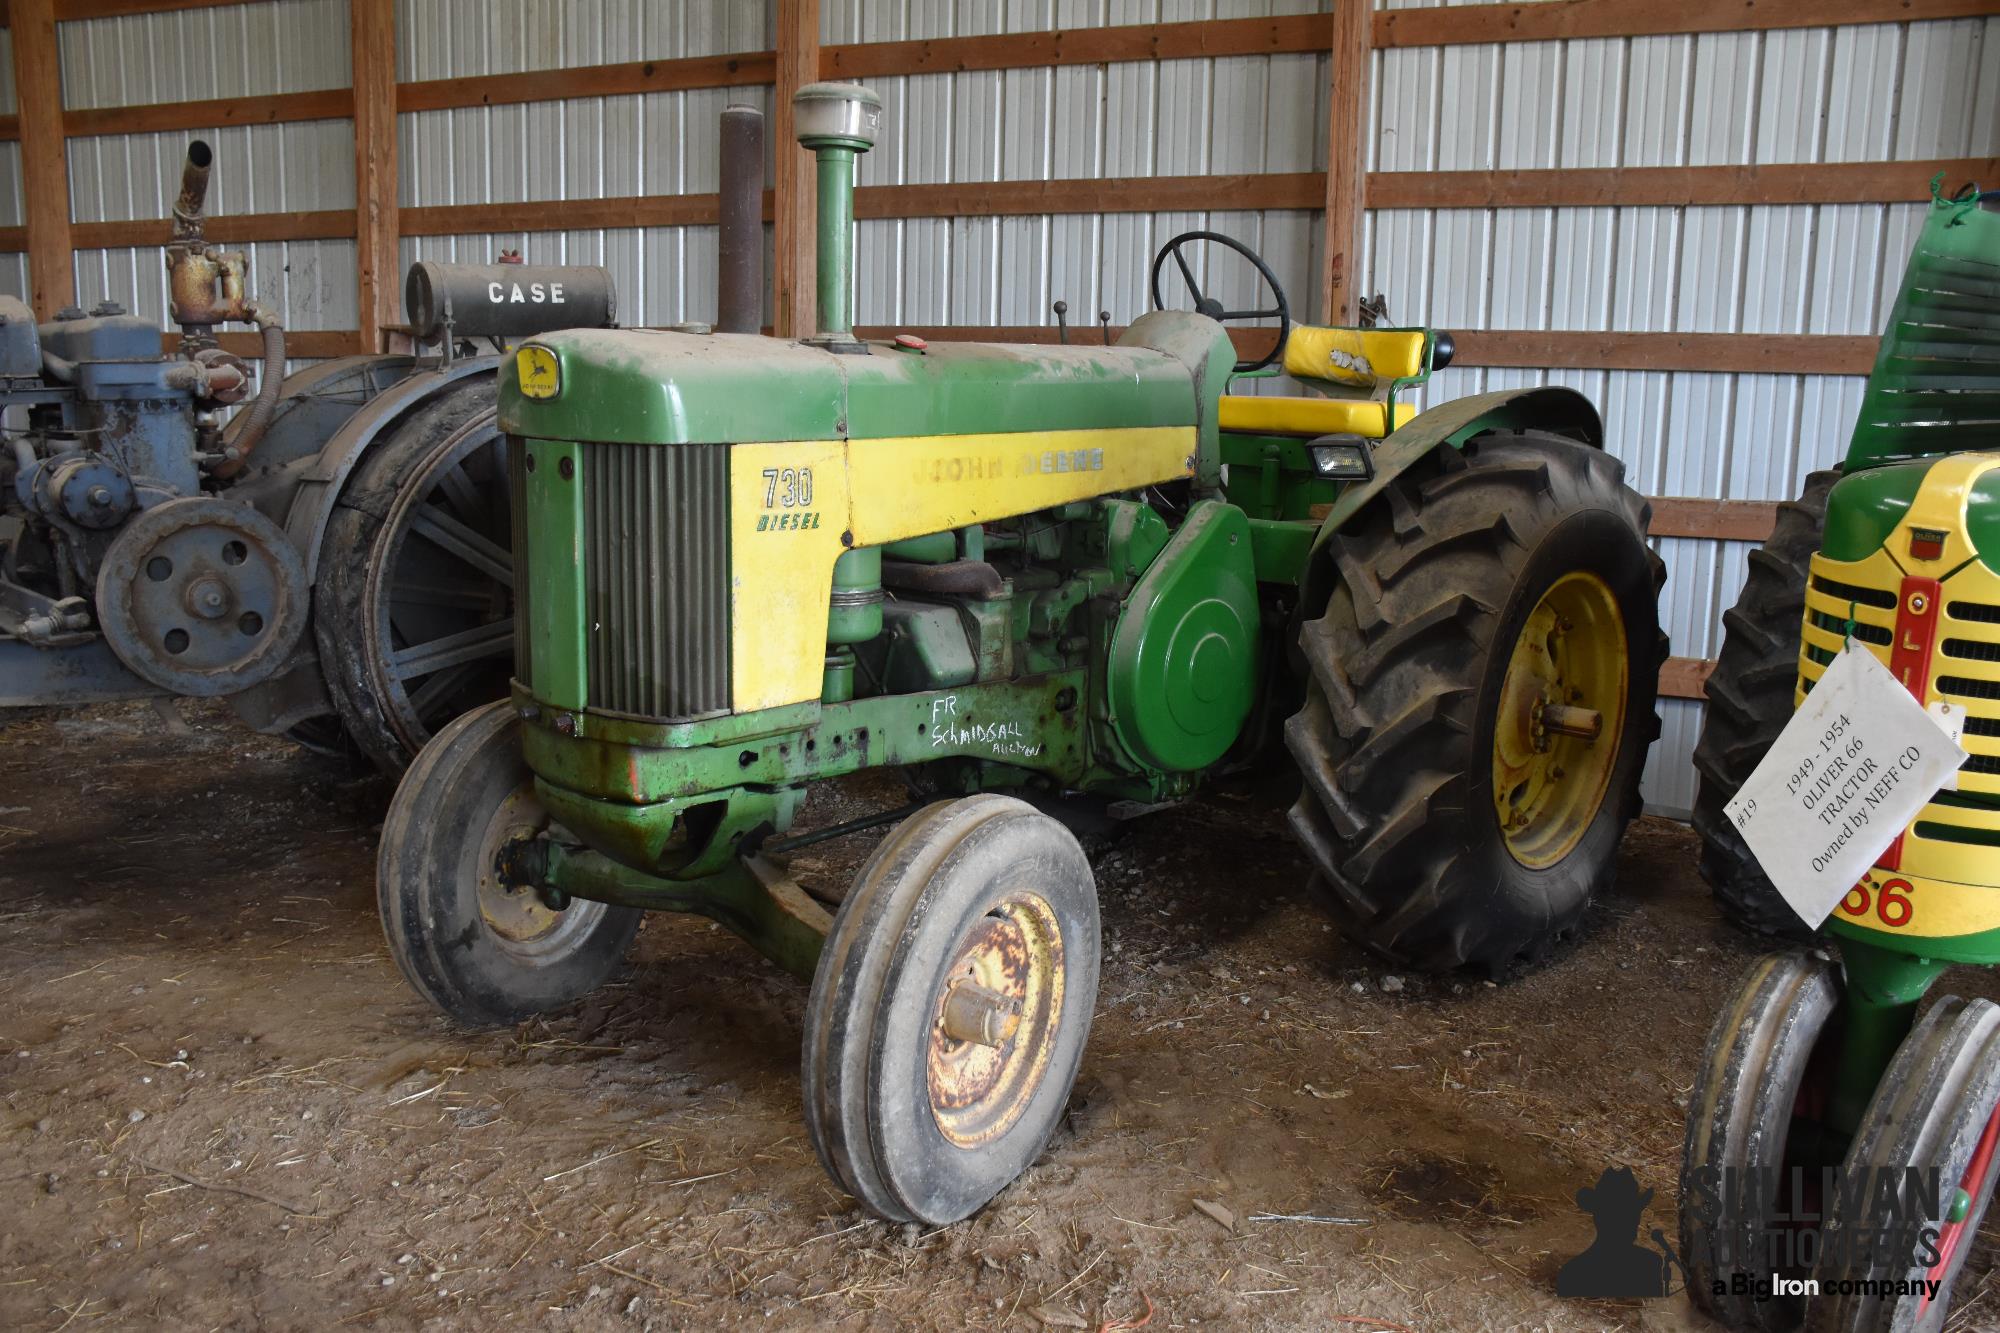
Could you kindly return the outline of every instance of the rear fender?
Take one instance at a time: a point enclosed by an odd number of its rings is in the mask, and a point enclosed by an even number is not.
[[[1604,446],[1601,417],[1588,399],[1573,390],[1556,385],[1499,391],[1457,398],[1422,413],[1385,438],[1373,453],[1374,474],[1369,481],[1342,491],[1317,530],[1306,566],[1299,604],[1301,615],[1317,616],[1332,591],[1334,577],[1331,562],[1321,556],[1330,539],[1376,502],[1392,481],[1441,447],[1460,448],[1481,434],[1497,430],[1539,430],[1563,435],[1597,448]]]
[[[493,373],[499,358],[490,356],[457,360],[449,369],[424,368],[388,387],[354,411],[317,452],[285,472],[291,493],[282,522],[305,556],[309,579],[316,577],[324,533],[344,485],[369,449],[410,413],[446,389],[476,375]]]

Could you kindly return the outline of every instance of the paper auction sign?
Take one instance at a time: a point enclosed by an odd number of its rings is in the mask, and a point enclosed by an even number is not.
[[[1847,649],[1838,654],[1725,811],[1780,894],[1809,926],[1817,927],[1966,759],[1949,718],[1930,714],[1867,649]]]

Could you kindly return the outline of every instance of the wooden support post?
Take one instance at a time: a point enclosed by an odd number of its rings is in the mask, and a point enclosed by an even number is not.
[[[814,158],[797,144],[792,102],[799,88],[820,78],[820,0],[777,0],[775,40],[777,63],[771,138],[775,174],[774,199],[773,332],[780,338],[803,338],[816,333],[816,166]]]
[[[25,224],[32,304],[37,319],[46,320],[75,301],[74,262],[70,229],[70,204],[62,114],[60,68],[52,0],[14,0],[9,7],[26,211]]]
[[[354,108],[357,268],[360,350],[370,353],[381,350],[384,326],[400,323],[397,125],[394,0],[350,0]]]
[[[1331,104],[1322,273],[1322,321],[1331,324],[1353,324],[1357,318],[1361,284],[1366,276],[1359,272],[1364,244],[1364,200],[1368,161],[1370,53],[1374,0],[1335,0],[1330,68]]]

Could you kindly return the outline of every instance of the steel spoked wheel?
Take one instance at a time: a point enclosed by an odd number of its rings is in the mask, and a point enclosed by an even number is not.
[[[1800,950],[1759,959],[1714,1023],[1691,1095],[1679,1185],[1680,1243],[1693,1303],[1732,1329],[1785,1330],[1797,1327],[1804,1301],[1791,1295],[1764,1299],[1731,1290],[1734,1275],[1804,1277],[1811,1255],[1785,1252],[1784,1233],[1801,1225],[1777,1220],[1819,1214],[1818,1169],[1839,1162],[1841,1146],[1829,1143],[1822,1123],[1839,1048],[1840,971],[1824,954]],[[1761,1182],[1769,1188],[1752,1191],[1746,1182]]]
[[[1870,1102],[1845,1161],[1846,1180],[1891,1178],[1907,1183],[1909,1173],[1937,1172],[1944,1216],[1931,1221],[1938,1234],[1927,1248],[1913,1235],[1894,1245],[1877,1236],[1886,1218],[1842,1216],[1836,1206],[1824,1239],[1828,1252],[1814,1269],[1822,1294],[1808,1303],[1806,1327],[1819,1333],[1935,1333],[1946,1325],[1953,1290],[1992,1198],[1996,1176],[1996,1116],[2000,1116],[2000,1005],[1946,995],[1935,1002],[1901,1045]],[[1831,1284],[1860,1278],[1884,1279],[1892,1289],[1900,1282],[1908,1294],[1879,1290],[1837,1290]],[[1854,1254],[1845,1253],[1844,1234],[1863,1230],[1878,1243],[1856,1245]],[[1903,1183],[1905,1207],[1917,1204]],[[1872,1188],[1868,1192],[1876,1213],[1882,1211]],[[1936,1283],[1934,1296],[1917,1283]]]
[[[1601,807],[1610,784],[1628,695],[1630,658],[1622,614],[1611,588],[1594,573],[1574,572],[1563,576],[1541,596],[1516,638],[1502,686],[1493,747],[1493,800],[1508,850],[1524,866],[1539,869],[1553,865],[1573,851]]]
[[[506,692],[513,650],[511,526],[505,440],[491,411],[469,420],[427,457],[406,482],[378,537],[370,559],[363,649],[387,723],[408,752],[420,750],[435,728],[472,706]]]
[[[597,988],[618,969],[641,920],[640,911],[576,899],[558,911],[544,903],[536,889],[509,874],[509,846],[541,834],[548,824],[519,751],[517,722],[507,704],[499,701],[462,716],[432,740],[399,785],[383,829],[377,873],[378,907],[392,953],[409,983],[444,1013],[467,1026],[503,1025],[566,1004]]]
[[[1086,857],[1063,825],[1011,796],[981,795],[932,805],[898,826],[864,867],[837,915],[818,968],[808,1009],[803,1063],[807,1128],[824,1167],[865,1206],[885,1219],[943,1225],[974,1214],[1036,1160],[1064,1110],[1086,1041],[1097,991],[1099,928],[1094,884]]]
[[[1660,728],[1653,706],[1665,644],[1656,609],[1664,568],[1645,543],[1648,510],[1613,458],[1581,442],[1544,434],[1493,432],[1405,471],[1328,546],[1336,580],[1323,616],[1302,626],[1297,646],[1310,670],[1304,704],[1283,733],[1303,782],[1289,822],[1317,870],[1314,887],[1347,936],[1402,965],[1441,971],[1465,966],[1501,975],[1536,962],[1579,920],[1592,895],[1615,880],[1619,839],[1640,807],[1639,782],[1647,750]]]
[[[321,546],[314,618],[323,672],[343,726],[357,748],[387,773],[399,773],[437,730],[467,709],[505,695],[512,666],[511,498],[503,440],[491,402],[492,380],[478,375],[445,391],[397,425],[367,456],[345,488]]]

